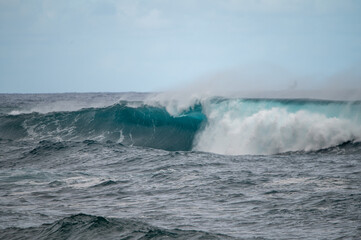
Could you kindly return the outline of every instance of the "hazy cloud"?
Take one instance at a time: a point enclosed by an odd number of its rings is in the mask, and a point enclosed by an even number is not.
[[[136,20],[136,24],[141,27],[150,28],[160,28],[168,25],[168,21],[164,18],[163,18],[161,13],[160,11],[156,9],[153,9],[149,11],[149,12],[142,16],[137,19]]]
[[[277,0],[259,0],[255,1],[241,0],[226,0],[221,3],[226,9],[236,11],[267,13],[313,13],[313,14],[317,13],[321,14],[326,13],[341,12],[339,11],[350,12],[354,12],[357,8],[360,9],[359,3],[355,0],[345,0],[341,1],[337,0]]]

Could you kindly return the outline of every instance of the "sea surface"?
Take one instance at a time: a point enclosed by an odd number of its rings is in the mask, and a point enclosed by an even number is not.
[[[194,98],[184,101],[153,93],[68,93],[64,94],[0,94],[0,239],[268,239],[361,239],[361,102],[300,99],[251,99],[218,97]]]

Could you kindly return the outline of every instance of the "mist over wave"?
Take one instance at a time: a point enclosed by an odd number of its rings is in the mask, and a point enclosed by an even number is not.
[[[226,98],[249,98],[272,99],[312,99],[342,101],[361,101],[361,67],[357,65],[331,75],[325,76],[296,74],[280,66],[269,64],[249,64],[228,69],[204,75],[187,84],[183,84],[156,95],[150,95],[146,98],[151,102],[159,102],[166,103],[168,110],[174,110],[175,106],[182,108],[194,101],[219,96]]]
[[[266,64],[262,65],[244,66],[205,76],[189,85],[182,86],[177,90],[147,96],[145,103],[152,106],[163,107],[173,116],[177,116],[197,105],[202,105],[202,112],[207,120],[202,128],[197,134],[193,142],[193,150],[235,155],[242,154],[272,154],[293,151],[312,151],[337,146],[346,142],[359,142],[361,138],[361,110],[360,106],[361,96],[361,73],[358,68],[352,68],[328,77],[302,76],[296,75],[280,67]]]

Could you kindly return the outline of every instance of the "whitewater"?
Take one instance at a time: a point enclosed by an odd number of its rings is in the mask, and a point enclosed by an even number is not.
[[[231,96],[183,96],[179,98],[160,93],[74,93],[70,94],[0,94],[0,235],[1,239],[232,239],[358,239],[361,234],[360,218],[361,214],[361,101],[348,101],[300,98],[250,98]]]

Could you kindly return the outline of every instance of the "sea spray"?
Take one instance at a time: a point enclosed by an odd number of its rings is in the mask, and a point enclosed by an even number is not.
[[[223,154],[239,155],[246,154],[272,154],[291,151],[309,151],[327,148],[341,144],[348,141],[359,141],[361,134],[360,126],[347,119],[328,118],[324,115],[301,110],[294,113],[287,112],[287,110],[280,108],[273,108],[269,110],[261,110],[249,116],[239,118],[232,116],[232,112],[218,112],[212,111],[210,116],[209,123],[205,130],[199,134],[195,142],[195,149],[198,150]]]

